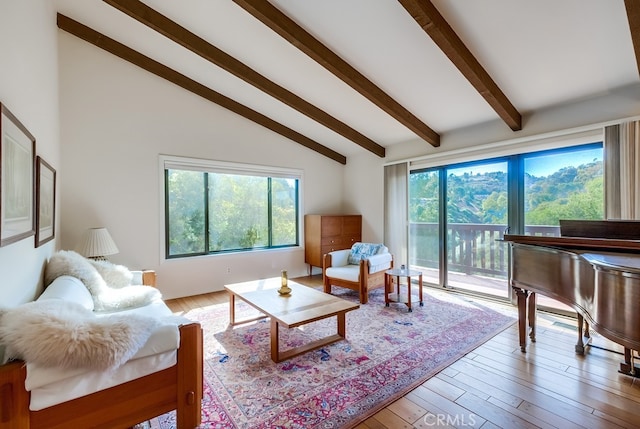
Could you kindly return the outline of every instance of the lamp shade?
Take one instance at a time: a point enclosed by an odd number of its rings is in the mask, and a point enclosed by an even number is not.
[[[108,231],[104,226],[99,228],[91,228],[85,232],[85,233],[78,249],[78,253],[82,254],[83,256],[94,259],[104,259],[104,256],[111,255],[119,253],[119,250]]]

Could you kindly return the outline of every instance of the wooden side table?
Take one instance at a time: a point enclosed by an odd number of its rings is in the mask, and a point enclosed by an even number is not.
[[[419,295],[419,305],[424,307],[423,298],[423,287],[422,272],[420,271],[403,268],[399,269],[392,269],[385,271],[385,306],[389,306],[390,302],[403,303],[407,305],[409,312],[412,312],[412,302],[411,285],[412,287],[411,277],[418,277]],[[407,277],[407,286],[406,291],[401,291],[400,284],[400,279]],[[396,291],[392,292],[393,278],[394,276],[396,279]]]

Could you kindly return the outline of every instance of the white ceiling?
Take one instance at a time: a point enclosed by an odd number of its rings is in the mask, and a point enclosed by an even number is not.
[[[623,0],[431,0],[438,10],[521,115],[527,115],[543,109],[592,97],[638,82],[640,78]],[[498,115],[397,0],[270,0],[270,2],[439,134],[499,119]],[[353,128],[384,147],[418,138],[415,134],[259,21],[231,0],[143,0],[147,5],[244,63],[256,71]],[[243,104],[345,156],[366,151],[351,141],[257,89],[100,0],[56,0],[58,12],[110,37]]]

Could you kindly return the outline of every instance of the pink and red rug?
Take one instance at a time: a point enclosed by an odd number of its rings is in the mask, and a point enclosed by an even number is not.
[[[228,304],[218,305],[190,312],[185,316],[201,322],[205,333],[204,396],[202,407],[203,428],[348,428],[356,425],[425,381],[447,366],[513,323],[515,319],[478,304],[442,294],[425,293],[424,307],[415,306],[410,314],[404,305],[394,304],[385,308],[383,292],[378,290],[370,295],[370,302],[347,314],[347,339],[277,364],[270,360],[269,324],[266,320],[229,328]],[[303,344],[313,339],[335,333],[335,317],[281,332],[281,347],[285,349]],[[151,421],[151,428],[166,429],[175,428],[175,414],[169,413]],[[257,313],[245,304],[237,307],[237,318]],[[333,288],[344,299],[357,300],[357,296],[347,289]]]

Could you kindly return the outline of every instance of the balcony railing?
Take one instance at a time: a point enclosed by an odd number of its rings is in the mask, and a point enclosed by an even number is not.
[[[447,233],[449,247],[448,258],[449,270],[471,275],[478,274],[493,277],[503,277],[507,276],[508,260],[508,251],[504,242],[499,241],[503,236],[508,225],[456,223],[449,223]],[[439,255],[438,223],[410,223],[410,229],[413,265],[428,268],[438,268]],[[559,226],[526,226],[525,231],[526,235],[549,236],[559,236]]]

